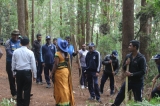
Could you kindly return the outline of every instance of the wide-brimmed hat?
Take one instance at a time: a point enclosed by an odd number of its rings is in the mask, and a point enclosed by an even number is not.
[[[68,52],[68,42],[67,41],[60,38],[58,38],[57,41],[58,47],[64,52]]]
[[[158,54],[154,56],[153,55],[151,59],[158,60],[156,59],[160,59],[160,54]]]
[[[14,35],[20,35],[20,33],[18,29],[14,29],[11,34]]]

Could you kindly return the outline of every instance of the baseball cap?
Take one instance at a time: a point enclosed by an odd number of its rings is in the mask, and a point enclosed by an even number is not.
[[[46,39],[51,39],[51,37],[50,36],[46,36]]]
[[[112,55],[117,56],[118,56],[118,52],[115,50],[113,50],[112,53]]]
[[[152,59],[157,60],[155,59],[160,59],[160,54],[156,54],[155,56],[152,56]]]
[[[91,44],[90,42],[88,46],[90,47],[94,47],[95,46],[93,42],[91,42]]]

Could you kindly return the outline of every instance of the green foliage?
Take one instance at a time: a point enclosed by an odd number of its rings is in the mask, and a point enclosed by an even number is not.
[[[0,101],[0,106],[14,106],[16,103],[16,101],[11,98],[10,100],[5,98],[3,98],[1,103]]]
[[[128,102],[129,103],[125,106],[160,106],[160,97],[156,97],[158,98],[151,99],[151,101],[149,102],[146,100],[145,99],[141,102],[136,102],[136,104],[133,100]]]

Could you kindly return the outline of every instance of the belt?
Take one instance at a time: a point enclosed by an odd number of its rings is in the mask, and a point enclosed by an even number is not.
[[[23,70],[14,70],[15,72],[20,71],[31,71],[31,69],[27,69]]]

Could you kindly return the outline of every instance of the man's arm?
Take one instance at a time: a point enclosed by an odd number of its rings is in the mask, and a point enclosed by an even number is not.
[[[120,60],[116,59],[116,65],[115,74],[117,74],[119,70],[119,61]]]
[[[103,66],[104,65],[110,64],[110,60],[108,58],[109,55],[105,56],[104,60],[102,62]]]
[[[10,40],[7,40],[5,44],[5,47],[7,55],[12,56],[13,55],[10,45]]]
[[[44,46],[42,46],[42,54],[43,64],[45,61],[45,53]]]
[[[14,77],[16,74],[16,72],[14,71],[16,68],[16,58],[15,53],[14,51],[12,58],[12,63],[11,67],[12,65],[12,71]]]
[[[101,72],[100,71],[101,65],[100,54],[101,53],[97,52],[98,56],[97,54],[97,60],[98,58],[97,63],[97,73]]]
[[[31,69],[33,73],[35,80],[37,77],[37,71],[35,58],[33,52],[31,54]]]

